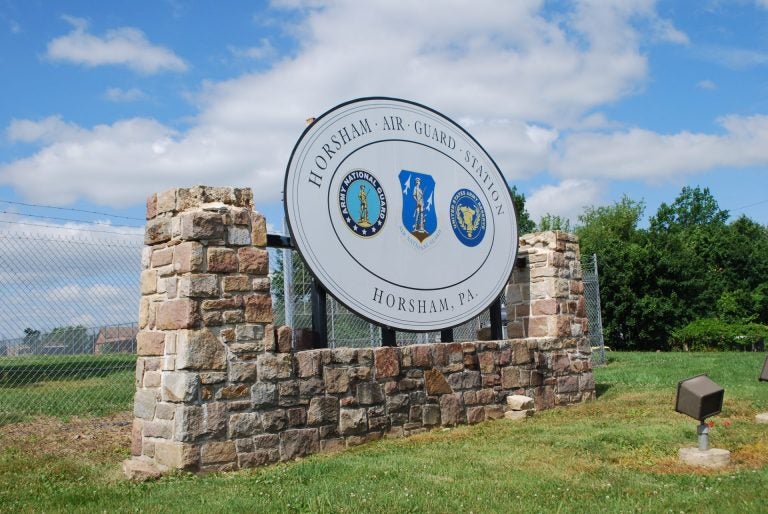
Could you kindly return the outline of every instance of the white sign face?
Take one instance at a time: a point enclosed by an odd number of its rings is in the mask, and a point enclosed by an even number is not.
[[[285,208],[293,243],[309,267],[328,292],[356,313],[381,325],[408,331],[432,331],[456,326],[480,314],[500,295],[512,271],[518,244],[516,215],[506,181],[489,155],[467,132],[445,116],[418,104],[391,98],[365,98],[342,104],[319,117],[301,136],[288,163],[285,184]]]

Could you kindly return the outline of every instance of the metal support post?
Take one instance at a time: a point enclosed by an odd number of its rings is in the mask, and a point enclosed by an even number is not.
[[[326,292],[322,285],[313,277],[311,291],[312,309],[313,348],[328,348],[326,308],[327,302]]]
[[[454,335],[453,330],[454,329],[450,328],[448,329],[444,329],[440,331],[441,342],[446,343],[455,341],[454,340]]]
[[[709,450],[709,443],[708,439],[709,427],[703,420],[697,428],[698,440],[698,447],[699,451],[705,451]]]
[[[396,339],[396,331],[389,328],[381,327],[381,346],[393,347],[397,346]]]
[[[489,306],[490,322],[490,334],[491,340],[499,340],[503,339],[501,296],[499,297]]]
[[[283,292],[285,319],[285,323],[291,330],[291,340],[292,348],[295,348],[295,342],[293,336],[294,326],[294,297],[293,290],[293,250],[284,248],[278,251],[283,251]]]

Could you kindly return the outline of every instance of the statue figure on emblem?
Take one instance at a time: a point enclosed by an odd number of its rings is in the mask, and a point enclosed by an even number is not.
[[[368,211],[367,194],[366,189],[364,184],[361,184],[358,196],[360,203],[360,218],[358,224],[365,227],[370,226],[370,222],[368,218]]]
[[[413,227],[413,232],[425,232],[424,223],[424,195],[420,185],[420,178],[416,177],[413,193],[413,195],[416,204],[414,214],[415,221]]]

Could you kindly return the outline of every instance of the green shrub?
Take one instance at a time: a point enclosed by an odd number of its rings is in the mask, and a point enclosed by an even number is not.
[[[704,318],[692,322],[680,329],[673,331],[671,338],[671,346],[673,350],[694,351],[753,350],[763,348],[765,339],[768,335],[768,326],[750,322],[738,322],[730,323],[714,318]]]

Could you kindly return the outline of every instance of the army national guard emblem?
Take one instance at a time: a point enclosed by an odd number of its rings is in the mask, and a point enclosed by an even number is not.
[[[347,174],[340,184],[338,200],[340,211],[345,223],[352,232],[361,237],[368,238],[377,235],[386,221],[387,207],[386,197],[383,189],[376,178],[370,173],[360,168]]]
[[[481,243],[486,231],[486,217],[485,210],[479,197],[472,191],[468,189],[461,189],[455,193],[451,201],[450,208],[450,217],[453,230],[460,242],[466,246],[470,247],[474,247]]]
[[[408,234],[417,240],[420,245],[424,245],[425,240],[431,236],[437,235],[438,222],[434,202],[435,181],[431,175],[408,170],[400,170],[399,179],[403,198],[401,231]]]

